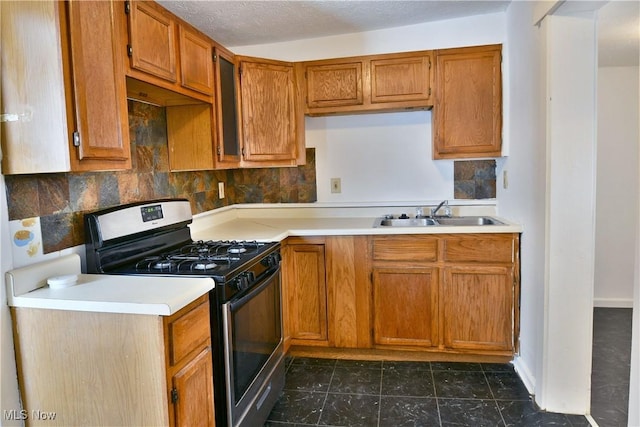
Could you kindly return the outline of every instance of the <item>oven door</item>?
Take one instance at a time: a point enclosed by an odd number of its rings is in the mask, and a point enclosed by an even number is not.
[[[262,280],[246,294],[223,305],[224,346],[227,405],[230,426],[248,426],[263,425],[284,386],[284,362],[281,303],[280,274],[280,266],[274,272]]]

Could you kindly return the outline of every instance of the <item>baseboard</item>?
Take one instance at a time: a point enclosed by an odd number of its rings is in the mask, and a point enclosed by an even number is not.
[[[517,374],[518,374],[529,393],[529,394],[534,395],[535,389],[535,376],[531,372],[529,368],[522,360],[521,356],[516,356],[513,361],[514,368]]]
[[[613,298],[594,298],[594,307],[607,308],[633,308],[633,298],[626,299],[618,298],[619,299]]]

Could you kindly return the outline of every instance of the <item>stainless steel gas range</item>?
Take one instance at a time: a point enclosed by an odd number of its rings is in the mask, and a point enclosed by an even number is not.
[[[264,423],[284,386],[284,362],[280,283],[280,244],[276,242],[234,241],[195,241],[191,239],[189,225],[192,221],[190,205],[186,199],[167,199],[123,205],[85,215],[87,272],[132,275],[155,275],[183,277],[196,276],[212,277],[216,285],[209,295],[210,299],[216,426],[256,426]]]

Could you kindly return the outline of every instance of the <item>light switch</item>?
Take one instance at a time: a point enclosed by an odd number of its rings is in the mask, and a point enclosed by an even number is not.
[[[339,178],[331,178],[331,193],[341,193],[341,179]]]

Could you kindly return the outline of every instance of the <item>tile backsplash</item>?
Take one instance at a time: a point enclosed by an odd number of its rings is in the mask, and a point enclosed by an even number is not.
[[[496,197],[496,160],[470,160],[468,161],[454,161],[454,199],[487,199]]]
[[[313,202],[317,199],[316,190],[315,149],[306,149],[307,165],[291,168],[239,169],[216,171],[169,172],[165,109],[129,100],[129,114],[130,134],[133,165],[131,170],[110,172],[68,173],[5,176],[9,221],[39,218],[42,235],[42,252],[47,253],[79,245],[84,243],[83,217],[86,212],[132,202],[164,198],[185,198],[189,200],[194,214],[237,203],[276,203]],[[218,198],[218,182],[225,182],[225,195],[223,199]]]
[[[133,166],[131,170],[109,172],[65,173],[5,176],[9,219],[17,234],[15,245],[28,256],[33,253],[48,253],[84,244],[83,216],[87,212],[127,203],[164,198],[185,198],[189,200],[194,214],[233,204],[244,203],[304,203],[317,201],[315,148],[306,148],[306,165],[290,168],[239,169],[212,171],[169,172],[165,109],[129,100],[129,123]],[[483,199],[496,197],[496,160],[454,161],[454,198],[459,199]],[[34,233],[27,246],[21,238],[33,231],[34,224],[38,224],[42,235]],[[225,198],[218,198],[218,182],[225,182]]]

